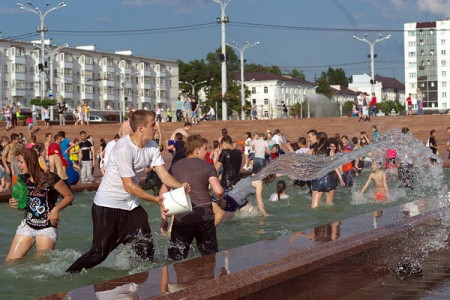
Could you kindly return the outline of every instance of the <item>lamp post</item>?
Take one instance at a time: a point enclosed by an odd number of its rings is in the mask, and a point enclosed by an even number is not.
[[[227,104],[224,99],[227,89],[227,81],[226,58],[227,60],[226,53],[226,46],[225,42],[226,40],[225,29],[225,25],[229,22],[229,18],[225,15],[225,11],[226,7],[231,0],[212,0],[220,5],[221,9],[221,17],[217,19],[217,23],[221,24],[221,45],[222,49],[221,66],[222,91],[222,120],[227,120]]]
[[[49,82],[49,86],[50,84],[49,91],[49,97],[53,97],[53,88],[54,70],[53,65],[54,57],[58,54],[61,49],[68,47],[68,45],[66,42],[65,44],[58,47],[52,50],[51,49],[50,47],[47,47],[47,52],[50,58],[50,72],[49,77],[50,75]]]
[[[44,54],[45,52],[45,33],[48,29],[44,22],[47,15],[51,12],[64,7],[67,5],[65,2],[61,2],[57,5],[49,9],[48,10],[49,3],[47,2],[44,13],[36,6],[31,3],[33,2],[28,2],[28,7],[18,2],[17,5],[20,9],[36,14],[40,19],[40,26],[36,28],[36,32],[40,33],[41,39],[41,68],[40,72],[41,92],[41,99],[44,99],[46,94],[45,87],[45,70],[44,72],[45,60]]]
[[[185,81],[180,81],[180,83],[190,85],[192,89],[192,95],[195,99],[195,87],[198,85],[202,84],[207,83],[207,80],[206,80],[199,82],[195,83],[183,82]]]
[[[241,73],[241,119],[245,121],[245,113],[244,109],[245,103],[245,99],[244,80],[244,54],[245,50],[249,48],[260,44],[260,42],[256,42],[251,44],[248,40],[244,46],[239,47],[237,43],[233,41],[231,45],[227,43],[227,45],[233,48],[238,50],[240,55]]]
[[[383,38],[381,34],[379,34],[378,38],[373,41],[369,41],[367,38],[367,34],[364,34],[364,38],[356,37],[358,36],[353,36],[354,39],[364,42],[368,44],[369,44],[370,49],[371,69],[371,91],[373,94],[374,90],[375,78],[374,65],[374,61],[375,55],[374,51],[375,45],[379,42],[389,39],[392,35],[388,35],[384,37]]]

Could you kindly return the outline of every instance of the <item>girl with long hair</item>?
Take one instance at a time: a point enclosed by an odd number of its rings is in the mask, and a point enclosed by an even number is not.
[[[45,172],[39,165],[38,156],[35,150],[26,148],[22,148],[17,155],[18,163],[22,179],[28,189],[28,197],[25,208],[25,218],[18,227],[16,234],[11,244],[6,260],[10,261],[21,258],[26,255],[35,242],[38,254],[54,249],[55,244],[57,237],[57,233],[56,229],[59,221],[59,211],[63,209],[71,203],[73,199],[73,194],[64,182],[56,174],[49,172]],[[10,207],[18,209],[18,200],[12,197],[9,201]],[[56,201],[61,194],[62,200],[56,205]]]

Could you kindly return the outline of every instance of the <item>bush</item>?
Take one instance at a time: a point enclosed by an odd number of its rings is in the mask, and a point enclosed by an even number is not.
[[[56,100],[50,99],[41,99],[37,98],[35,99],[31,99],[30,103],[35,105],[44,107],[45,106],[55,106],[57,102]]]
[[[377,103],[377,109],[381,111],[386,115],[389,115],[393,109],[396,113],[398,113],[405,108],[397,101],[382,101],[384,102]]]

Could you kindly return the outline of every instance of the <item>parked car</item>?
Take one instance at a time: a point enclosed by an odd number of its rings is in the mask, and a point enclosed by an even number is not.
[[[103,118],[97,115],[90,115],[89,120],[89,122],[102,122],[104,121]]]

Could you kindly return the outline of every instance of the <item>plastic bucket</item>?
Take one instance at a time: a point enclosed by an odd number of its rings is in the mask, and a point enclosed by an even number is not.
[[[180,187],[180,188],[172,190],[163,194],[164,200],[164,205],[166,209],[169,209],[168,216],[176,215],[178,214],[190,212],[192,211],[192,204],[189,197],[185,192],[184,187]]]

